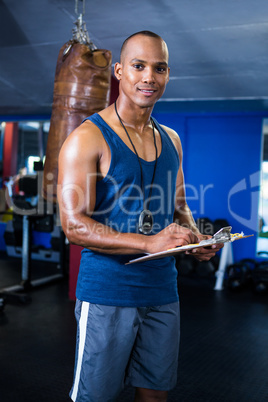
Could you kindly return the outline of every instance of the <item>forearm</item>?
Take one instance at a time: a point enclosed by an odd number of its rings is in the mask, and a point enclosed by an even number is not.
[[[108,254],[138,254],[147,252],[147,242],[148,238],[147,236],[135,233],[121,233],[108,226],[98,222],[95,220],[87,216],[81,216],[77,217],[61,218],[63,229],[68,240],[72,243],[97,252]]]
[[[108,226],[102,224],[85,215],[75,217],[61,218],[63,229],[67,237],[70,242],[95,251],[106,254],[130,254],[153,253],[167,250],[176,247],[188,244],[192,244],[198,242],[198,238],[191,230],[173,223],[154,235],[148,236],[136,233],[121,233]]]
[[[198,236],[199,235],[201,234],[198,229],[195,222],[190,209],[187,204],[187,203],[184,204],[176,209],[174,216],[174,222],[189,229]]]

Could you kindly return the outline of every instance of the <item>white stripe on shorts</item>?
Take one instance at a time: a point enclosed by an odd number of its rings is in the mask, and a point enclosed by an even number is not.
[[[81,313],[79,323],[79,339],[78,356],[76,370],[75,378],[72,395],[71,396],[72,401],[76,401],[81,370],[83,356],[85,344],[86,334],[87,322],[88,318],[88,314],[90,303],[82,301]]]

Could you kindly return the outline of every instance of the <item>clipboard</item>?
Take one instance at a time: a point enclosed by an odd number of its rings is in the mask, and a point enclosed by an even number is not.
[[[134,263],[143,262],[175,255],[186,251],[202,247],[210,246],[214,244],[231,242],[245,238],[255,236],[252,234],[246,236],[243,232],[239,233],[231,234],[232,226],[221,228],[218,232],[216,232],[211,238],[207,240],[203,240],[199,243],[195,244],[190,244],[183,246],[181,246],[164,251],[151,254],[146,254],[146,255],[129,261],[125,265],[133,264]]]

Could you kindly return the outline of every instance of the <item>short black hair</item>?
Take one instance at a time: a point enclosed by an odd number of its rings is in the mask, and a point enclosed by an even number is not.
[[[126,47],[127,42],[133,37],[138,35],[142,35],[155,38],[162,40],[163,40],[162,37],[155,33],[151,31],[145,30],[143,30],[135,33],[126,38],[122,45],[120,53],[120,60],[125,47]]]

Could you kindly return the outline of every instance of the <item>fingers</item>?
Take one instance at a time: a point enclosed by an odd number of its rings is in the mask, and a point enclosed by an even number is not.
[[[189,229],[183,226],[181,226],[175,223],[172,223],[164,229],[155,235],[147,239],[146,252],[152,253],[160,251],[168,250],[174,248],[191,244],[199,244],[201,235],[207,238],[207,236],[198,234],[198,236]],[[214,256],[215,254],[223,245],[219,244],[208,247],[197,248],[192,251],[187,252],[187,254],[192,254],[198,259],[208,260]]]
[[[216,255],[215,254],[225,245],[222,243],[218,243],[220,244],[213,244],[212,246],[206,247],[197,248],[190,251],[186,252],[186,254],[190,254],[200,261],[207,261]]]
[[[177,224],[174,223],[170,225],[167,228],[171,236],[176,242],[176,246],[181,246],[185,245],[198,243],[199,241],[198,237],[189,229],[181,226]]]
[[[203,240],[207,240],[212,238],[212,236],[210,235],[206,235],[200,234],[199,236],[198,234],[199,242]]]

